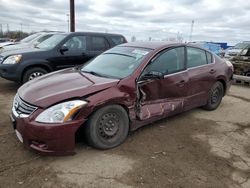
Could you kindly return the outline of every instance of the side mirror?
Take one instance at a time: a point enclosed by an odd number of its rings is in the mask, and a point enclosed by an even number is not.
[[[70,49],[67,48],[69,47],[64,46],[63,45],[60,49],[60,51],[62,54]]]
[[[145,74],[145,75],[142,76],[142,80],[155,79],[163,79],[164,77],[163,73],[156,71],[150,71],[150,72]]]

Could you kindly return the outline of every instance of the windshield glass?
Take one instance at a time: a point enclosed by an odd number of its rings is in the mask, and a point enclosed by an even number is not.
[[[46,40],[42,42],[36,46],[37,48],[46,49],[51,49],[53,48],[63,40],[66,36],[66,34],[56,34],[52,36]]]
[[[245,43],[239,43],[235,45],[234,48],[235,49],[242,49],[246,48],[249,44]]]
[[[98,56],[87,64],[81,69],[84,72],[89,72],[89,73],[105,77],[108,77],[121,79],[126,77],[133,73],[143,60],[145,57],[151,50],[147,49],[130,47],[115,47]]]
[[[41,35],[41,33],[37,33],[33,34],[21,40],[21,42],[27,42],[27,43],[31,41],[37,37]]]

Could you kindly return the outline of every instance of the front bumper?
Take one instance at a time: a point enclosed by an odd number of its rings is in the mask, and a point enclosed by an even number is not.
[[[75,134],[78,129],[86,120],[86,119],[72,121],[67,123],[59,124],[45,124],[36,122],[28,117],[29,118],[20,118],[15,116],[12,111],[11,115],[11,120],[13,124],[13,127],[16,131],[16,133],[20,141],[22,141],[25,146],[32,149],[41,154],[52,155],[70,155],[75,153]]]
[[[21,74],[18,69],[18,65],[14,64],[15,65],[4,64],[0,64],[0,77],[4,78],[8,80],[15,81],[20,81]]]

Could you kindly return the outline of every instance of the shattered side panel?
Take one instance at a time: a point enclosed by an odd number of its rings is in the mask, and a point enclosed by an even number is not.
[[[156,80],[149,80],[143,81],[138,83],[137,88],[137,97],[136,108],[137,120],[144,121],[148,121],[149,119],[153,119],[157,118],[158,119],[163,118],[179,113],[183,111],[186,100],[188,77],[187,71],[182,71],[179,73],[172,74],[170,75],[164,76],[164,79]]]
[[[135,120],[136,118],[135,108],[136,98],[136,94],[134,86],[134,84],[128,83],[130,82],[126,80],[122,81],[127,83],[123,84],[121,80],[121,84],[116,86],[117,87],[111,87],[104,90],[97,92],[93,95],[89,95],[84,99],[88,101],[88,106],[81,111],[79,115],[79,116],[83,116],[87,117],[95,111],[103,106],[115,104],[123,106],[127,111],[131,122]],[[132,79],[131,81],[133,83],[134,83]]]
[[[150,102],[141,104],[141,107],[137,114],[137,117],[141,120],[146,120],[156,116],[166,117],[172,115],[173,115],[182,111],[184,103],[184,100],[158,100],[151,103]]]

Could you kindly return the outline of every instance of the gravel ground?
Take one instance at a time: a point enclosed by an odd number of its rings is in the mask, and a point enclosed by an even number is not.
[[[41,156],[23,147],[16,137],[10,123],[8,115],[10,111],[12,100],[16,92],[18,85],[0,78],[0,187],[6,188],[9,187],[45,187],[105,187],[109,188],[130,187],[170,187],[187,188],[202,187],[221,188],[225,187],[240,188],[250,188],[250,118],[249,114],[250,106],[250,88],[242,86],[233,85],[228,95],[224,98],[220,107],[215,111],[210,112],[199,109],[192,110],[169,119],[162,120],[131,133],[123,145],[113,149],[104,151],[98,150],[88,147],[85,143],[79,142],[76,147],[77,154],[73,156],[61,157],[49,157]]]

